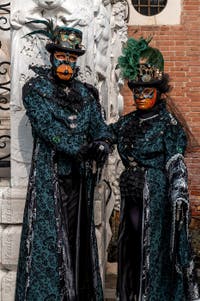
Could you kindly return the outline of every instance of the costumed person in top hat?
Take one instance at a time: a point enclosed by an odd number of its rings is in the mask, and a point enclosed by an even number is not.
[[[32,132],[34,140],[33,156],[28,187],[27,199],[25,208],[18,267],[15,301],[62,301],[88,300],[103,301],[103,296],[98,260],[98,254],[93,216],[93,197],[97,174],[93,167],[97,166],[97,170],[102,166],[109,152],[109,141],[111,137],[101,114],[101,108],[98,98],[98,94],[95,88],[76,79],[78,69],[76,65],[77,58],[86,52],[81,45],[82,37],[82,32],[74,28],[60,27],[54,28],[51,21],[45,21],[35,20],[34,22],[46,24],[48,29],[33,32],[29,35],[37,33],[47,35],[52,41],[46,44],[46,49],[50,52],[51,69],[42,67],[31,68],[38,74],[26,83],[23,88],[23,102],[32,127]]]
[[[184,162],[184,153],[186,149],[187,141],[186,134],[183,126],[177,118],[166,107],[167,99],[162,99],[169,90],[169,77],[164,71],[164,60],[160,51],[149,46],[150,40],[129,38],[123,49],[123,54],[119,58],[118,62],[123,77],[128,80],[128,85],[132,92],[136,106],[136,110],[120,118],[116,123],[111,126],[121,159],[125,168],[120,177],[121,207],[118,248],[118,272],[117,295],[119,301],[183,301],[200,300],[199,294],[193,271],[193,263],[188,236],[188,222],[189,204],[186,166]]]

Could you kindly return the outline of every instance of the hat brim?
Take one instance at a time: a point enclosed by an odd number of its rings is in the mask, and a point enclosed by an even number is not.
[[[47,51],[51,53],[58,50],[59,51],[67,52],[71,53],[75,53],[76,55],[81,56],[85,53],[85,50],[79,49],[73,49],[60,46],[56,45],[52,43],[48,44],[46,46]]]
[[[148,82],[138,81],[128,81],[128,86],[132,91],[134,88],[135,87],[141,86],[146,87],[152,87],[159,88],[159,86],[163,83],[163,79],[159,80],[153,80]]]

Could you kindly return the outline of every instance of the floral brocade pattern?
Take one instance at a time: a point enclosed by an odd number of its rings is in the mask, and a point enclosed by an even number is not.
[[[174,229],[173,222],[176,211],[174,211],[174,200],[170,193],[173,185],[177,185],[180,174],[182,174],[182,181],[187,189],[187,173],[180,170],[185,163],[173,163],[177,168],[173,174],[172,182],[166,166],[170,159],[183,158],[186,147],[186,136],[179,122],[166,110],[164,101],[158,105],[152,117],[142,118],[136,111],[120,118],[118,122],[110,126],[113,132],[113,138],[117,144],[118,150],[123,163],[126,168],[122,176],[131,172],[134,183],[133,187],[140,187],[141,193],[137,190],[137,194],[133,188],[133,193],[127,197],[125,187],[121,187],[121,213],[119,238],[119,252],[124,252],[120,254],[131,254],[127,252],[131,245],[127,236],[133,237],[134,233],[129,229],[127,230],[125,221],[129,219],[128,200],[131,199],[132,204],[137,203],[137,208],[142,208],[141,234],[140,275],[140,288],[137,293],[135,288],[132,284],[129,276],[124,278],[125,268],[130,269],[130,264],[133,260],[131,255],[124,257],[119,256],[119,266],[122,267],[119,271],[118,282],[118,289],[117,293],[120,301],[132,301],[136,300],[141,301],[190,301],[199,299],[198,290],[191,272],[188,278],[188,271],[192,261],[187,232],[187,209],[182,211],[181,230],[176,225],[175,244],[175,249],[172,255],[171,250],[171,241]],[[188,203],[188,195],[185,190],[180,189],[177,199],[185,199]],[[128,178],[124,183],[130,184]]]
[[[69,87],[58,86],[45,72],[39,76],[30,80],[23,88],[23,99],[27,115],[31,123],[35,145],[33,153],[32,166],[30,175],[24,215],[18,266],[15,301],[73,301],[77,300],[73,282],[68,283],[70,270],[69,257],[63,255],[64,264],[60,265],[60,250],[69,249],[64,240],[64,233],[60,225],[63,221],[58,204],[60,197],[60,191],[57,179],[60,176],[70,175],[74,167],[80,178],[84,176],[87,194],[87,209],[89,213],[88,231],[91,239],[88,243],[90,249],[91,259],[93,288],[91,293],[94,301],[103,301],[103,296],[101,280],[99,269],[98,256],[93,217],[93,192],[95,183],[90,166],[86,172],[82,164],[76,159],[81,146],[94,140],[111,139],[110,135],[101,115],[98,103],[95,98],[92,90],[85,85],[78,81],[71,82]],[[61,278],[66,282],[61,290]],[[62,278],[61,272],[67,276]]]

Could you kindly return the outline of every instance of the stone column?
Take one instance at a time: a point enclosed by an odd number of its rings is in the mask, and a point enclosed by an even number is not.
[[[9,22],[10,8],[10,1],[2,0],[0,4],[0,39],[1,43],[0,52],[0,206],[1,210],[0,219],[0,235],[1,239],[0,258],[1,259],[0,266],[0,300],[11,301],[14,299],[13,283],[15,282],[15,274],[17,255],[15,252],[15,243],[17,246],[18,242],[17,236],[20,230],[18,226],[14,226],[18,219],[17,207],[11,205],[10,188],[10,171],[9,164],[10,160],[9,156],[10,150],[9,140],[10,132],[10,113],[9,109],[10,89],[10,72],[9,68],[10,64],[10,26]],[[17,198],[16,194],[15,198]]]
[[[37,28],[32,24],[27,26],[26,22],[35,19],[52,18],[57,25],[75,26],[83,31],[83,42],[87,50],[85,55],[78,60],[81,68],[80,79],[94,85],[99,89],[101,101],[107,116],[107,121],[114,120],[118,117],[118,113],[122,100],[118,90],[120,85],[118,71],[115,71],[116,57],[120,54],[121,44],[125,39],[126,33],[125,15],[126,1],[102,0],[56,0],[52,1],[38,0],[27,0],[24,7],[24,0],[13,0],[11,4],[11,13],[12,35],[11,44],[12,48],[11,57],[11,74],[12,72],[10,110],[11,122],[11,183],[4,185],[0,192],[1,215],[1,226],[0,230],[2,242],[0,274],[2,291],[0,297],[2,301],[14,301],[15,281],[21,229],[28,177],[31,159],[32,139],[30,125],[25,113],[21,97],[22,86],[33,74],[29,67],[32,63],[40,65],[49,64],[48,55],[44,48],[47,39],[38,36],[22,38],[27,33]],[[96,189],[95,214],[96,233],[98,241],[101,270],[103,277],[106,258],[106,248],[111,234],[107,235],[106,226],[109,231],[109,218],[115,202],[115,198],[111,197],[106,205],[105,201],[110,191],[103,180]],[[108,179],[109,172],[105,168],[103,177]],[[111,159],[108,166],[115,165],[115,159]]]

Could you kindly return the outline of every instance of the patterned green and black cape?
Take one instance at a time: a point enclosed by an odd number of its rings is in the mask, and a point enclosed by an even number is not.
[[[187,145],[186,136],[180,123],[166,109],[165,103],[161,102],[153,110],[152,114],[148,116],[142,115],[139,110],[122,117],[115,124],[111,125],[120,156],[125,167],[120,179],[121,201],[121,211],[118,248],[118,282],[117,293],[120,301],[190,301],[199,299],[198,288],[193,276],[193,263],[188,233],[188,212],[189,204],[187,178],[187,172],[183,156]]]
[[[17,278],[15,301],[59,301],[63,300],[70,301],[79,300],[79,283],[84,280],[80,273],[80,262],[88,262],[88,270],[91,274],[90,293],[92,301],[103,301],[103,295],[98,260],[98,256],[93,216],[93,195],[95,179],[90,165],[77,162],[77,155],[82,146],[95,140],[103,140],[109,138],[107,127],[103,120],[93,89],[77,80],[73,80],[67,86],[59,85],[49,74],[49,70],[45,70],[42,74],[29,80],[23,88],[23,100],[27,115],[31,123],[34,142],[33,156],[24,215]],[[62,211],[62,199],[59,178],[69,176],[73,173],[74,180],[79,181],[79,195],[77,221],[76,243],[75,254],[70,254],[70,249],[68,233],[64,226],[66,217]],[[84,238],[82,237],[83,227],[85,231]],[[74,264],[72,261],[72,257],[76,259]],[[85,250],[81,254],[81,248]],[[76,173],[74,175],[74,165]]]

